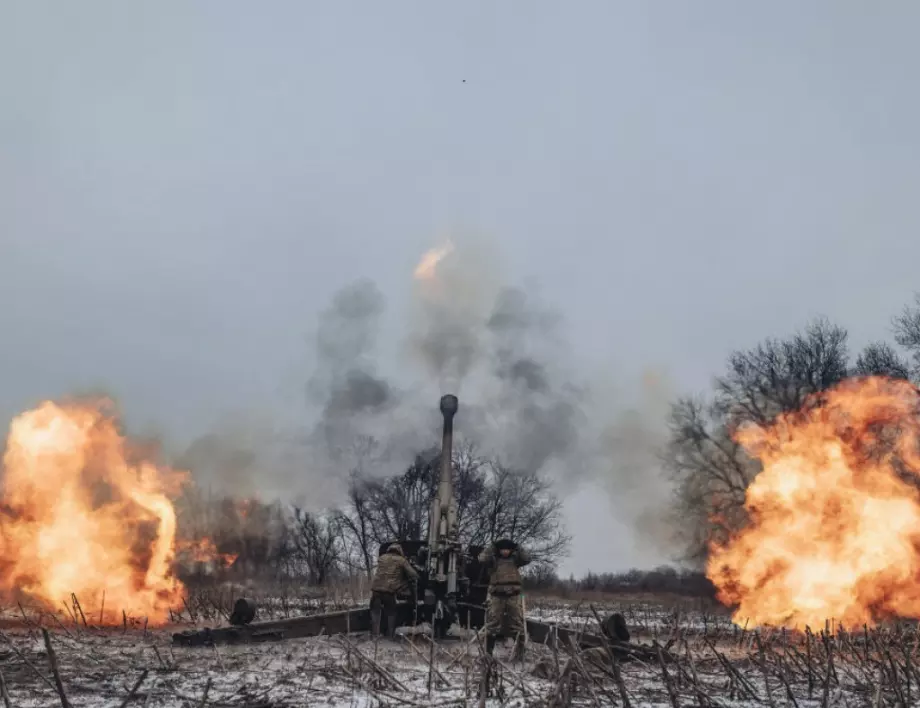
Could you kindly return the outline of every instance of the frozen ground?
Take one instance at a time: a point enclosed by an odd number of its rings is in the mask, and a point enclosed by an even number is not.
[[[57,707],[63,705],[41,628],[48,631],[66,701],[73,707],[233,706],[250,708],[276,706],[503,706],[624,705],[624,693],[631,706],[800,706],[920,705],[920,679],[914,659],[918,638],[912,628],[896,627],[852,634],[839,631],[807,636],[788,632],[746,632],[734,627],[721,615],[689,607],[637,603],[611,603],[630,618],[637,643],[650,644],[657,639],[675,661],[618,663],[621,683],[609,661],[597,669],[588,656],[531,644],[523,666],[510,661],[510,646],[499,648],[491,695],[484,705],[476,699],[484,666],[477,637],[468,636],[441,643],[432,655],[430,642],[422,635],[375,643],[368,636],[322,637],[252,645],[188,648],[171,647],[171,631],[190,625],[145,631],[141,622],[129,622],[122,628],[94,629],[66,614],[62,618],[11,607],[2,616],[4,628],[0,638],[1,691],[15,708]],[[577,626],[593,617],[590,607],[569,602],[533,601],[527,613]],[[204,619],[203,604],[194,613],[200,626],[216,624]]]
[[[608,599],[598,601],[584,600],[568,600],[552,598],[527,598],[527,613],[530,618],[550,622],[561,623],[576,627],[590,627],[595,624],[594,609],[603,616],[613,612],[619,612],[623,614],[632,633],[638,637],[648,637],[651,641],[668,634],[679,627],[682,632],[713,634],[735,631],[727,610],[711,601],[681,599],[669,601],[664,601],[641,597],[624,597],[615,601]]]

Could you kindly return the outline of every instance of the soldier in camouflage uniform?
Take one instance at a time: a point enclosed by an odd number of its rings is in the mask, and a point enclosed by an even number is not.
[[[372,634],[379,637],[381,616],[382,611],[386,611],[386,622],[387,636],[391,638],[395,637],[396,621],[396,594],[409,583],[417,582],[418,574],[404,556],[401,546],[394,542],[388,547],[387,552],[379,558],[371,586],[371,597],[370,606],[372,622]]]
[[[505,637],[516,636],[515,659],[519,660],[523,658],[525,635],[525,623],[521,603],[521,579],[520,568],[531,562],[531,556],[526,550],[508,539],[500,539],[484,550],[479,557],[479,561],[490,574],[488,607],[486,620],[487,652],[491,655],[494,649],[496,638],[500,635]]]

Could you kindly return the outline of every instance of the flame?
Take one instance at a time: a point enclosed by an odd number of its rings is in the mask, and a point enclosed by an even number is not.
[[[213,563],[225,567],[229,567],[236,559],[239,554],[225,553],[219,553],[216,545],[210,538],[203,538],[198,540],[186,541],[181,541],[177,543],[177,556],[184,556],[190,561],[194,563],[203,563],[208,564]]]
[[[445,245],[430,250],[425,253],[420,260],[414,271],[414,276],[416,280],[434,280],[438,264],[446,257],[453,252],[454,246],[449,240]]]
[[[164,468],[146,460],[135,461],[115,419],[107,413],[108,401],[93,403],[44,403],[12,420],[3,461],[3,485],[0,497],[0,593],[9,594],[23,593],[51,609],[73,594],[85,608],[100,607],[100,623],[121,623],[122,611],[135,616],[146,616],[151,624],[164,623],[171,607],[181,606],[183,586],[173,574],[176,515],[171,500],[188,480],[187,473]]]
[[[920,393],[911,383],[873,377],[847,380],[835,388],[809,400],[803,409],[780,416],[768,428],[750,425],[739,430],[734,437],[763,466],[745,494],[750,524],[725,544],[712,544],[708,572],[724,603],[737,606],[734,622],[788,627],[819,626],[832,619],[846,627],[873,624],[889,616],[920,617]]]
[[[241,499],[236,504],[236,510],[242,520],[246,520],[250,515],[253,505],[253,500],[249,499]]]

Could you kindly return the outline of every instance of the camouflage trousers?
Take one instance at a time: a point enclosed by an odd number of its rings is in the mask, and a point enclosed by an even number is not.
[[[394,593],[390,593],[373,591],[371,595],[370,607],[371,619],[371,630],[372,636],[380,636],[382,627],[384,629],[387,637],[391,638],[395,637],[396,623],[396,597]],[[381,619],[385,619],[385,624],[381,627]]]
[[[522,642],[525,634],[525,624],[520,594],[511,595],[491,594],[489,596],[485,629],[488,636],[493,637],[500,635],[506,638],[518,637]]]

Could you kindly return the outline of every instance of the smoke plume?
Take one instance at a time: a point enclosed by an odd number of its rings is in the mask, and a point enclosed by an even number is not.
[[[441,390],[457,393],[473,370],[480,365],[485,345],[485,324],[500,288],[495,258],[482,243],[467,239],[458,245],[449,240],[444,246],[428,253],[415,273],[415,289],[408,333],[408,349],[430,378]]]
[[[612,506],[623,522],[635,531],[635,542],[640,557],[659,558],[662,562],[672,560],[678,549],[676,536],[677,526],[672,509],[673,487],[660,457],[668,440],[667,422],[670,404],[674,397],[672,386],[664,372],[649,370],[643,376],[633,403],[622,407],[603,424],[600,432],[598,454],[594,464],[597,479],[602,482],[610,497]]]
[[[331,460],[340,460],[362,435],[363,424],[384,414],[393,406],[395,393],[387,382],[376,374],[377,343],[381,318],[385,305],[382,294],[373,282],[361,280],[339,291],[328,308],[321,314],[316,336],[316,369],[308,384],[308,397],[312,404],[321,406],[322,417],[315,433],[322,442]]]
[[[609,492],[613,513],[641,532],[639,542],[660,557],[670,546],[669,506],[670,487],[657,457],[667,432],[664,426],[670,391],[663,377],[646,375],[635,401],[600,394],[584,374],[567,340],[564,317],[543,300],[536,288],[508,285],[500,276],[496,258],[483,244],[454,241],[427,254],[417,270],[412,306],[407,323],[400,364],[385,375],[379,338],[385,305],[381,292],[366,280],[343,287],[321,319],[317,341],[318,365],[310,384],[311,400],[319,416],[312,442],[324,445],[326,458],[341,471],[358,467],[383,474],[400,472],[421,451],[437,446],[440,420],[436,399],[443,393],[458,393],[461,406],[456,435],[475,444],[479,452],[513,468],[537,471],[562,482],[569,491],[582,482],[596,483]]]
[[[483,453],[498,457],[504,464],[520,469],[535,470],[564,483],[559,490],[572,490],[584,481],[607,490],[613,514],[637,533],[636,544],[651,557],[669,559],[676,551],[670,507],[672,488],[659,457],[667,438],[667,412],[673,393],[666,377],[659,372],[646,372],[637,386],[618,380],[620,390],[609,395],[586,375],[568,340],[564,316],[543,300],[535,287],[512,286],[501,279],[497,269],[485,270],[482,264],[498,262],[484,248],[466,249],[462,242],[437,252],[443,259],[429,266],[416,294],[423,316],[412,319],[412,340],[424,356],[428,371],[435,374],[443,392],[462,392],[458,435],[474,441]],[[427,410],[433,411],[434,396],[421,399]]]
[[[362,279],[345,287],[335,294],[329,307],[321,314],[315,336],[316,364],[307,386],[308,403],[318,419],[306,441],[311,463],[331,477],[340,479],[353,470],[382,474],[396,472],[434,439],[438,420],[420,406],[413,392],[384,377],[380,370],[378,341],[385,307],[384,296],[373,282]]]
[[[479,242],[456,241],[428,254],[417,270],[409,311],[390,318],[403,326],[401,331],[383,327],[388,304],[376,284],[364,278],[340,288],[320,315],[312,339],[314,365],[306,386],[307,432],[282,436],[247,423],[195,441],[185,456],[196,477],[266,498],[301,499],[308,508],[335,504],[351,471],[380,476],[400,473],[423,451],[438,448],[441,419],[436,409],[439,395],[457,393],[461,406],[456,429],[457,439],[473,442],[479,452],[513,468],[540,472],[564,483],[559,492],[574,490],[582,480],[608,489],[613,512],[639,532],[639,542],[660,557],[670,546],[669,487],[657,454],[666,437],[665,419],[671,392],[663,376],[647,375],[635,401],[601,394],[588,378],[569,344],[562,315],[544,302],[536,288],[510,285],[500,275],[497,257]]]

